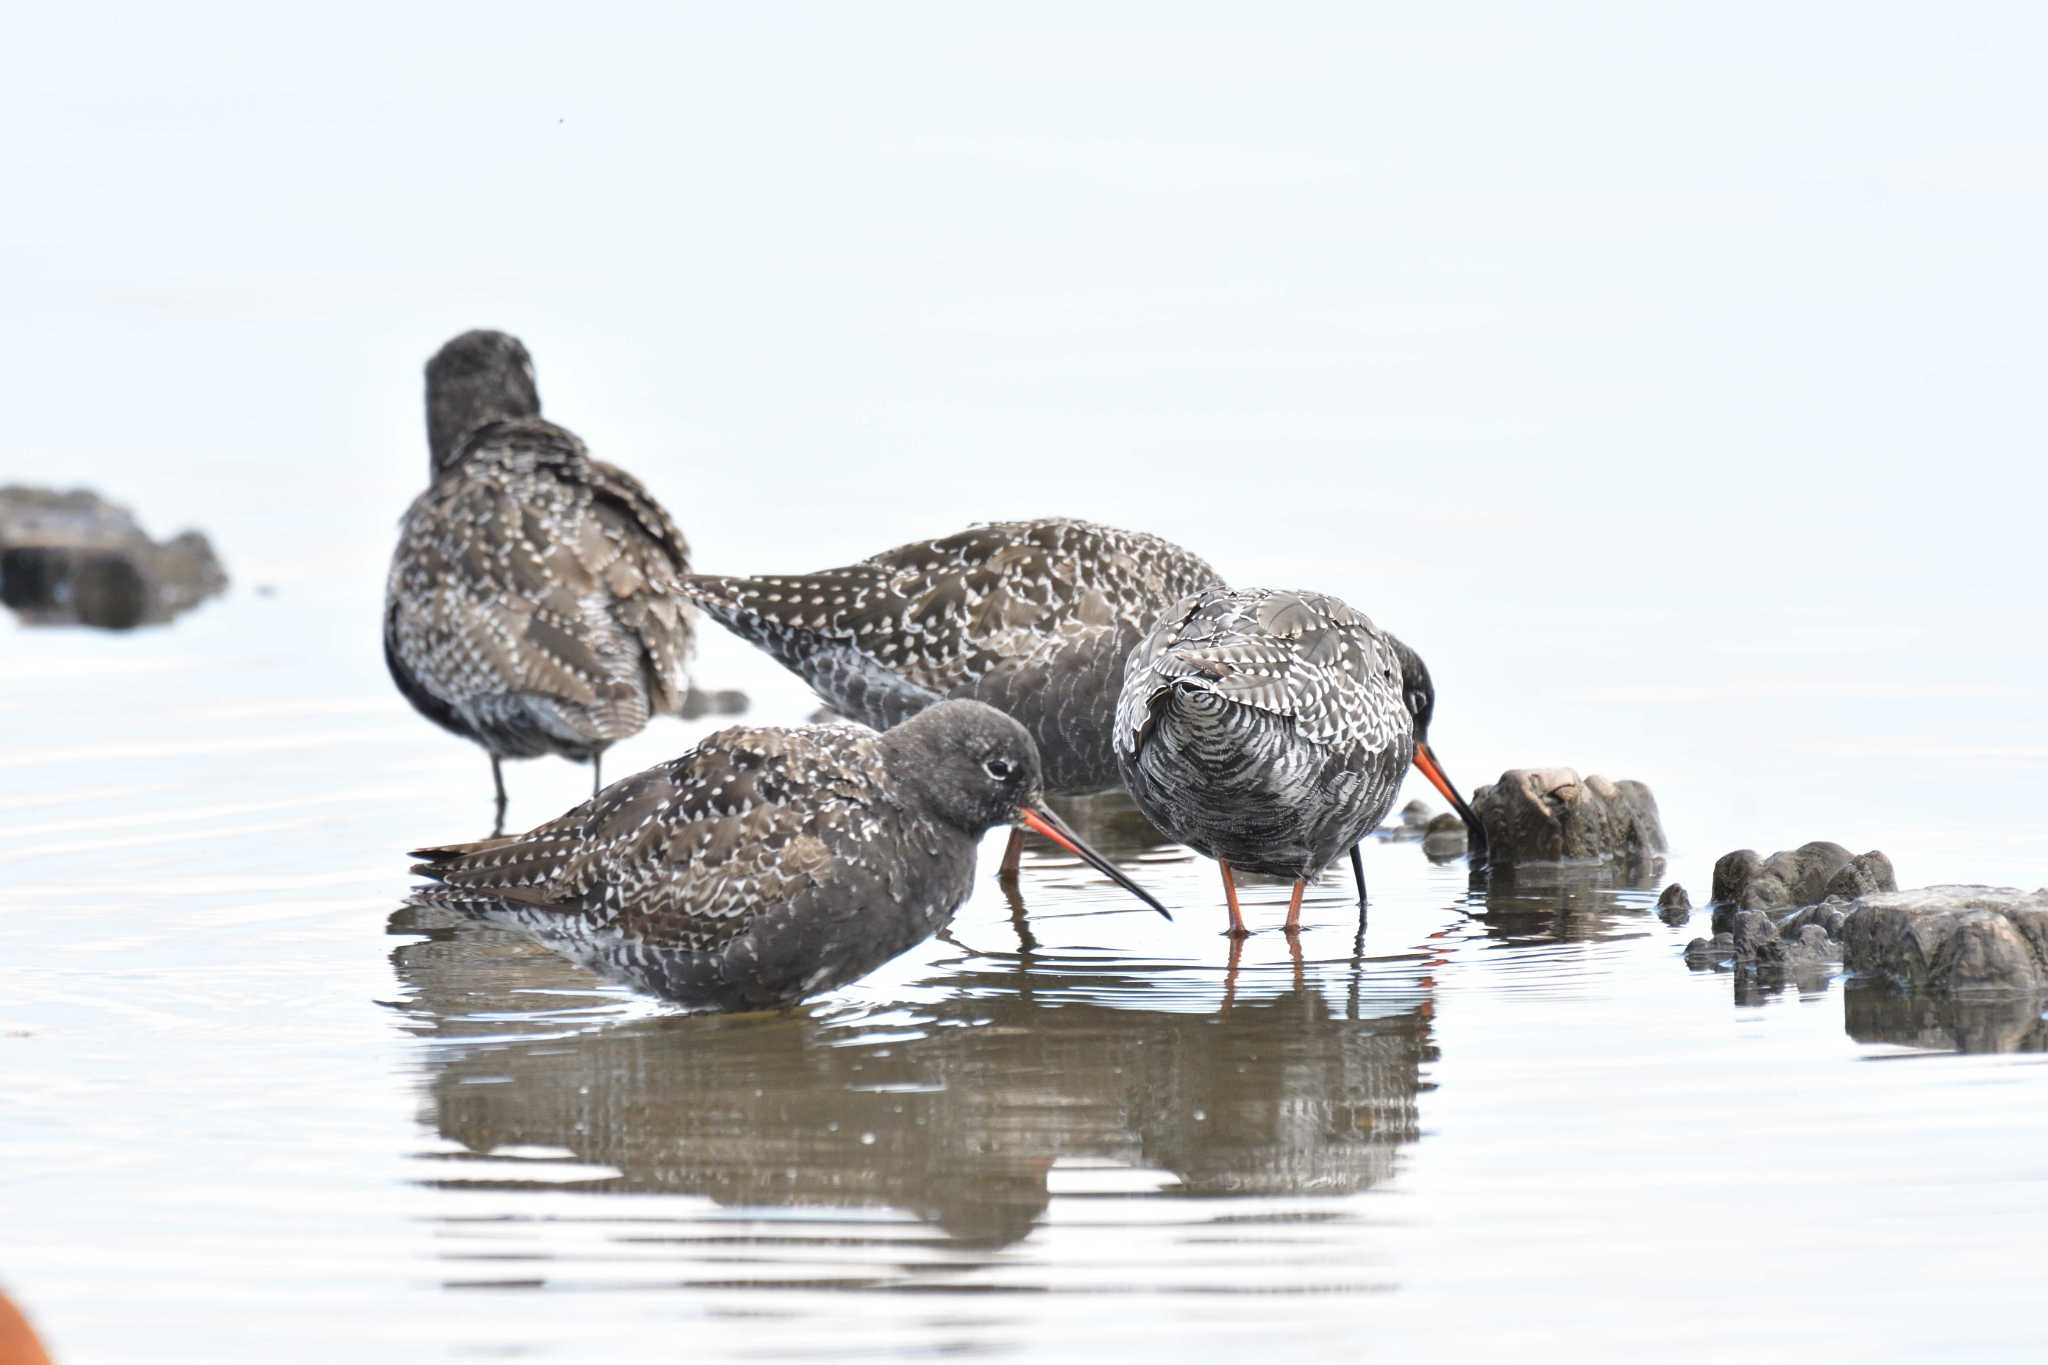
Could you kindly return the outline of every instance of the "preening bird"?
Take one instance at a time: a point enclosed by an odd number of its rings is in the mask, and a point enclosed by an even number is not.
[[[1295,932],[1305,885],[1349,849],[1363,907],[1366,892],[1358,841],[1384,819],[1412,762],[1453,805],[1467,824],[1473,865],[1486,863],[1485,830],[1437,764],[1427,740],[1435,693],[1428,671],[1414,651],[1336,598],[1317,593],[1217,587],[1193,594],[1162,619],[1128,661],[1117,707],[1115,746],[1125,784],[1142,812],[1161,830],[1220,863],[1232,935],[1246,934],[1232,869],[1293,879],[1286,928]]]

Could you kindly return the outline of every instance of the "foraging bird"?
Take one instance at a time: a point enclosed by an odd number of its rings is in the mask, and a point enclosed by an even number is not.
[[[1293,878],[1286,931],[1296,932],[1304,886],[1349,848],[1363,906],[1365,887],[1358,840],[1383,820],[1412,761],[1453,805],[1468,826],[1473,867],[1486,865],[1485,829],[1437,765],[1426,738],[1434,707],[1434,687],[1419,655],[1338,599],[1316,593],[1213,588],[1186,599],[1131,653],[1117,708],[1115,744],[1125,783],[1143,814],[1162,830],[1220,863],[1233,936],[1245,935],[1232,869]]]
[[[1181,597],[1222,581],[1204,560],[1155,536],[1065,518],[986,524],[937,540],[906,544],[851,565],[810,574],[755,577],[690,576],[683,593],[712,616],[801,676],[835,712],[883,729],[946,698],[972,698],[992,705],[1022,722],[1038,745],[1049,793],[1080,794],[1114,788],[1120,781],[1110,733],[1126,655]],[[1015,874],[1022,833],[1014,835],[1002,863],[1005,876]]]
[[[573,958],[599,967],[636,957],[670,997],[725,1010],[785,1005],[855,979],[942,929],[970,893],[978,841],[989,828],[1012,822],[1030,827],[1077,855],[1166,916],[1167,911],[1040,806],[1039,755],[1023,726],[987,705],[958,700],[934,706],[884,734],[853,725],[722,729],[681,757],[614,783],[589,801],[524,835],[418,850],[416,872],[438,880],[415,897],[526,931]]]
[[[520,341],[501,332],[471,331],[449,341],[425,367],[432,482],[405,513],[387,584],[384,636],[386,663],[401,692],[426,718],[481,745],[491,758],[496,797],[496,832],[502,833],[507,802],[500,760],[556,754],[593,765],[593,792],[601,786],[601,755],[607,746],[639,732],[652,715],[679,712],[689,692],[682,668],[692,639],[687,609],[675,593],[688,567],[688,545],[666,512],[631,475],[591,457],[578,437],[541,417],[531,360]]]

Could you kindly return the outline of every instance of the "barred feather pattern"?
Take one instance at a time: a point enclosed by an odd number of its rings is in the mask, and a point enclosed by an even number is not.
[[[537,417],[485,423],[470,432],[450,464],[406,512],[388,580],[385,619],[386,663],[401,690],[424,715],[503,758],[562,754],[584,759],[641,730],[652,715],[679,711],[688,689],[684,672],[692,626],[677,586],[689,567],[687,544],[669,516],[630,474],[593,459],[573,433]]]
[[[857,725],[830,725],[788,729],[735,727],[716,732],[683,756],[612,784],[589,801],[524,835],[421,850],[415,871],[438,882],[415,891],[415,898],[528,932],[564,954],[608,972],[663,979],[673,997],[722,1008],[764,1007],[792,1001],[859,977],[943,927],[971,890],[976,838],[927,809],[888,769],[889,738]]]
[[[1305,592],[1219,589],[1203,591],[1181,602],[1128,659],[1117,707],[1115,744],[1123,780],[1145,816],[1173,838],[1244,871],[1312,879],[1386,816],[1414,754],[1413,718],[1403,700],[1401,668],[1393,639],[1335,597]]]
[[[942,539],[906,544],[859,563],[810,574],[751,578],[691,576],[683,592],[712,616],[804,678],[833,710],[884,729],[943,698],[982,700],[1015,717],[1033,734],[1043,760],[1048,791],[1072,794],[1114,787],[1119,779],[1109,732],[1125,657],[1159,618],[1185,595],[1222,581],[1206,561],[1158,537],[1067,518],[984,524]]]

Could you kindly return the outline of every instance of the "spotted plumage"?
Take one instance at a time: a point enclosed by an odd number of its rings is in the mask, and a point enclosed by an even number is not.
[[[541,418],[529,358],[516,338],[476,331],[450,341],[427,366],[432,483],[406,511],[388,579],[384,628],[386,662],[400,690],[427,718],[483,746],[494,761],[552,754],[594,762],[610,744],[639,732],[653,715],[679,711],[688,692],[683,669],[691,641],[688,613],[676,590],[688,567],[688,545],[666,512],[631,475],[591,457],[577,436]]]
[[[420,850],[415,871],[436,880],[416,897],[525,930],[579,961],[632,964],[687,1004],[730,1009],[782,1005],[862,976],[944,926],[971,890],[977,844],[988,828],[1013,821],[1046,819],[1032,809],[1042,785],[1036,750],[1020,725],[993,709],[970,701],[938,705],[883,735],[855,725],[722,729],[682,756],[610,785],[589,801],[524,835]],[[1106,867],[1084,844],[1075,851]]]
[[[1114,739],[1122,776],[1139,809],[1166,833],[1223,864],[1234,932],[1242,932],[1231,868],[1294,879],[1289,925],[1297,923],[1302,888],[1385,817],[1411,761],[1423,766],[1434,690],[1419,656],[1339,599],[1317,593],[1213,588],[1183,600],[1130,655],[1117,705]]]
[[[833,710],[883,729],[945,698],[976,698],[1012,715],[1030,731],[1043,757],[1048,791],[1069,794],[1110,789],[1119,782],[1109,728],[1125,657],[1157,619],[1184,595],[1221,581],[1205,561],[1157,537],[1063,518],[988,524],[937,540],[906,544],[855,564],[810,574],[757,577],[690,576],[683,591],[714,617],[804,678]]]

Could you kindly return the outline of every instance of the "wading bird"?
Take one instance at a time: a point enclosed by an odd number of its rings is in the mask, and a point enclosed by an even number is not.
[[[1180,603],[1130,656],[1117,707],[1115,743],[1124,781],[1142,813],[1163,831],[1219,863],[1234,936],[1246,934],[1232,869],[1293,879],[1286,931],[1296,932],[1305,885],[1349,849],[1362,909],[1367,895],[1358,842],[1383,820],[1412,761],[1466,821],[1472,865],[1485,866],[1485,829],[1445,776],[1426,741],[1435,697],[1428,671],[1413,650],[1334,597],[1304,592],[1211,588]]]
[[[1016,721],[981,703],[958,701],[936,705],[883,734],[854,725],[722,729],[681,757],[614,783],[589,801],[524,835],[418,850],[415,871],[440,883],[417,889],[415,898],[526,931],[570,958],[613,973],[622,956],[671,998],[711,1008],[746,1009],[784,1005],[856,979],[945,927],[971,890],[978,841],[989,829],[1006,823],[1029,827],[1072,852],[1165,916],[1167,910],[1042,808],[1040,760],[1029,735]]]
[[[688,569],[688,546],[668,514],[631,475],[591,457],[576,435],[541,418],[531,359],[518,339],[496,331],[471,331],[449,341],[425,367],[431,483],[405,513],[387,584],[383,647],[391,676],[413,706],[433,722],[482,746],[490,757],[496,794],[496,831],[502,833],[507,802],[500,760],[554,754],[593,764],[593,791],[601,785],[601,755],[608,746],[640,731],[652,715],[680,711],[689,691],[683,670],[692,630],[677,584]]]

